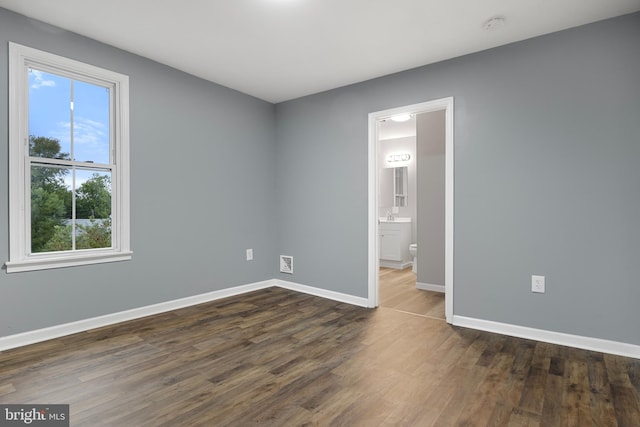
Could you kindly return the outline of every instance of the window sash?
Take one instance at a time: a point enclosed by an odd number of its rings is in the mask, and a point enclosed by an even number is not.
[[[64,69],[49,66],[40,62],[29,61],[25,61],[25,66],[27,73],[26,79],[27,83],[25,87],[27,103],[29,102],[29,74],[30,70],[35,70],[40,71],[70,80],[72,88],[76,82],[81,83],[85,83],[103,88],[108,90],[109,96],[109,164],[114,164],[115,152],[116,120],[117,114],[113,114],[117,106],[117,102],[118,87],[116,83],[102,79],[98,79],[86,73],[74,72]],[[71,104],[70,109],[70,123],[72,127],[77,123],[74,104],[76,100],[74,96],[75,90],[72,89],[70,100]],[[71,159],[75,159],[74,145],[72,142],[70,153]],[[75,137],[73,130],[70,134],[71,142]],[[28,123],[29,111],[27,106],[26,116]]]
[[[110,210],[113,230],[113,213],[116,209],[116,197],[113,190],[113,182],[116,175],[116,165],[94,164],[90,163],[38,157],[27,157],[25,169],[29,175],[25,179],[26,184],[31,182],[31,173],[33,166],[46,167],[59,167],[62,169],[70,169],[74,175],[76,171],[103,172],[109,172],[111,179],[111,206]],[[72,207],[71,211],[72,229],[72,249],[68,250],[35,252],[33,251],[32,230],[32,208],[31,203],[32,197],[32,189],[30,185],[25,185],[25,197],[26,207],[25,214],[28,215],[26,231],[26,242],[28,249],[28,254],[31,256],[35,255],[61,253],[70,253],[78,251],[87,251],[99,249],[105,250],[114,248],[117,237],[112,230],[111,237],[111,246],[102,248],[76,248],[76,234],[77,220],[80,219],[77,215],[76,194],[80,186],[76,185],[74,180],[74,184],[71,189],[72,197]],[[96,220],[101,220],[105,218],[99,218]]]

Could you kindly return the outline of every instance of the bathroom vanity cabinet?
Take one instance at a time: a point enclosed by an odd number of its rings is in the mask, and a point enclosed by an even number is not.
[[[381,217],[379,225],[379,230],[380,266],[401,269],[406,268],[411,265],[411,257],[409,251],[409,246],[411,242],[411,228],[412,224],[410,218],[397,218],[393,220],[388,220]]]

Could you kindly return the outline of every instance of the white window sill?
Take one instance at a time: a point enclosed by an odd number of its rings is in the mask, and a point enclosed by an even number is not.
[[[12,262],[5,263],[7,273],[21,272],[39,270],[77,266],[113,262],[131,260],[133,252],[132,251],[121,252],[95,253],[76,255],[69,255],[62,257],[49,256],[37,257],[27,260]]]

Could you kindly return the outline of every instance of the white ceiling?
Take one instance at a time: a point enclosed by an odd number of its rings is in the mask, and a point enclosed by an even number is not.
[[[640,10],[640,0],[160,0],[0,0],[0,6],[103,42],[271,102],[279,102],[552,32]],[[483,29],[483,22],[494,16],[505,16],[506,24],[502,28],[488,31]]]
[[[412,136],[416,136],[416,116],[412,114],[409,120],[402,122],[396,122],[390,119],[383,120],[378,123],[378,140],[388,140]]]

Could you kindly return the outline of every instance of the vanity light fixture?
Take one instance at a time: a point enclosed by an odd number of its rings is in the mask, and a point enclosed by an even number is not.
[[[387,162],[391,163],[400,162],[406,162],[410,160],[410,154],[408,153],[403,153],[399,154],[389,154],[387,157]]]
[[[391,120],[395,122],[403,122],[407,121],[411,119],[411,114],[407,113],[402,114],[396,115],[391,117]]]

